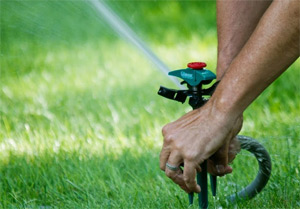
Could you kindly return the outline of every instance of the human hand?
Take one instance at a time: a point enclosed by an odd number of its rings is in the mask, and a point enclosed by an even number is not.
[[[230,140],[229,144],[227,143],[226,143],[207,160],[208,166],[208,172],[213,175],[216,176],[223,176],[232,172],[233,171],[232,167],[227,164],[229,164],[234,160],[236,156],[240,151],[241,147],[240,148],[240,143],[237,138],[236,136]]]
[[[197,171],[201,172],[200,164],[205,160],[212,156],[209,162],[212,166],[216,165],[215,160],[221,156],[225,156],[224,153],[228,153],[230,143],[240,130],[241,126],[241,119],[231,117],[222,113],[218,113],[214,112],[212,107],[208,103],[199,109],[193,110],[177,120],[164,126],[163,131],[164,141],[162,150],[160,156],[160,168],[165,171],[166,175],[170,178],[184,190],[188,193],[191,192],[200,192],[200,188],[195,179]],[[178,166],[184,162],[184,170],[182,171]],[[228,164],[228,156],[221,162]],[[218,170],[210,169],[213,174]],[[166,167],[166,163],[175,168]],[[218,154],[216,152],[222,147]]]

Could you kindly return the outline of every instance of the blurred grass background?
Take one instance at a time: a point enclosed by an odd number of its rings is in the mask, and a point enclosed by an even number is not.
[[[94,8],[85,1],[0,1],[1,34],[0,115],[0,208],[188,208],[187,195],[171,182],[158,168],[158,157],[162,143],[161,128],[164,124],[174,120],[190,110],[187,104],[183,105],[159,97],[156,93],[160,85],[175,87],[169,80],[156,70],[145,57],[131,45],[119,37],[99,16]],[[272,176],[267,186],[260,195],[248,202],[238,202],[236,206],[228,204],[224,199],[229,193],[233,193],[253,179],[257,171],[255,159],[243,152],[238,156],[233,165],[235,172],[221,179],[218,189],[219,198],[215,206],[227,208],[300,208],[299,152],[300,148],[300,100],[299,91],[300,65],[298,60],[247,109],[242,134],[257,138],[268,150],[272,158],[273,166]],[[133,29],[171,69],[183,68],[190,61],[204,61],[208,63],[208,69],[214,70],[216,66],[216,42],[215,1],[109,1],[110,7],[128,23]]]

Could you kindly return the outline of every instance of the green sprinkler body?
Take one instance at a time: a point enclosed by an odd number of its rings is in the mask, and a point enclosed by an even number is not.
[[[216,82],[210,87],[206,89],[203,86],[211,83],[217,77],[214,73],[207,69],[205,69],[207,63],[201,62],[193,62],[188,64],[186,69],[181,69],[169,72],[168,74],[171,76],[175,76],[184,80],[180,84],[187,84],[188,90],[179,90],[169,89],[165,87],[161,86],[158,92],[158,94],[169,99],[177,101],[184,103],[188,97],[189,99],[189,105],[194,109],[200,108],[202,106],[208,101],[207,97],[211,96],[215,89],[219,81]],[[202,170],[200,173],[197,173],[197,183],[201,186],[201,191],[198,195],[199,208],[208,208],[208,200],[207,177],[207,162],[205,161],[200,165]],[[211,187],[213,196],[216,196],[217,181],[217,177],[210,175]],[[194,194],[190,192],[189,197],[189,203],[193,205],[193,200]]]

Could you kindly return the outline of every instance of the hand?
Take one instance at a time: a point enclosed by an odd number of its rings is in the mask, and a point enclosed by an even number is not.
[[[216,176],[223,176],[232,172],[232,168],[227,164],[229,164],[234,160],[236,156],[240,151],[240,143],[237,138],[238,137],[233,137],[230,142],[229,144],[225,144],[215,153],[207,160],[208,164],[208,172],[213,175]]]
[[[224,145],[225,147],[219,156],[224,156],[224,151],[228,150],[231,140],[239,131],[241,127],[241,118],[236,119],[222,113],[217,113],[212,110],[212,106],[208,103],[200,109],[193,110],[177,120],[164,126],[163,131],[164,141],[162,150],[160,156],[160,168],[165,171],[166,175],[170,178],[184,190],[188,193],[191,192],[200,192],[200,188],[195,179],[197,171],[201,172],[200,164],[205,160],[212,156],[217,151]],[[177,169],[176,171],[166,168],[166,163],[179,167],[180,164],[184,163],[184,171]],[[228,157],[226,157],[224,162],[228,165]]]

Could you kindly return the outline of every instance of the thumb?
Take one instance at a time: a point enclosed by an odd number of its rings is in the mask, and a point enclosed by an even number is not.
[[[226,143],[216,152],[211,156],[208,162],[209,164],[208,168],[210,173],[217,176],[222,176],[224,175],[232,172],[232,168],[229,166],[228,165],[228,157],[229,145],[230,141],[226,141]]]

